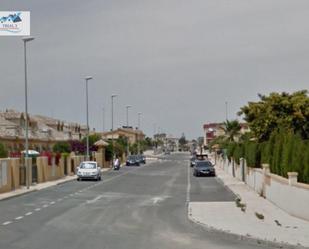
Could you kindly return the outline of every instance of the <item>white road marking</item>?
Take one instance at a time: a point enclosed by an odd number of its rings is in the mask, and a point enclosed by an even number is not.
[[[11,221],[8,221],[1,224],[4,226],[8,225],[12,223]]]
[[[47,204],[46,204],[42,206],[42,208],[46,208],[50,206]]]
[[[18,216],[20,217],[16,217],[15,220],[20,220],[24,218],[23,216]]]
[[[51,204],[49,205],[54,205],[55,203],[55,201],[53,201],[49,203]]]
[[[97,201],[103,197],[103,195],[100,195],[95,198],[91,200],[87,200],[87,204],[95,203]]]
[[[58,201],[59,202],[60,202],[64,199],[60,198],[56,200]]]
[[[190,173],[190,168],[188,165],[187,170],[187,185],[186,198],[186,202],[189,203],[190,201],[190,194],[191,184],[190,179],[191,171]]]
[[[155,205],[163,201],[168,198],[170,197],[168,196],[157,196],[159,197],[154,197],[151,199],[154,205]]]
[[[27,216],[34,214],[31,212],[29,212],[24,215]]]
[[[36,208],[35,211],[40,211],[42,209],[40,208]]]

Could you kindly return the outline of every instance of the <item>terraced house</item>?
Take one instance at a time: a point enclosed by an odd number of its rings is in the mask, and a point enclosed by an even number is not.
[[[28,115],[29,125],[29,148],[40,152],[42,151],[51,150],[54,144],[59,141],[78,140],[82,138],[86,133],[87,127],[76,123],[72,123],[53,118],[37,115]],[[19,112],[15,110],[6,110],[0,113],[0,142],[4,144],[8,149],[11,157],[17,154],[24,150],[25,128],[25,124],[26,120],[24,112]]]

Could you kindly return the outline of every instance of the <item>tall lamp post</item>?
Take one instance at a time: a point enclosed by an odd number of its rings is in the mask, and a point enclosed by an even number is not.
[[[114,98],[118,97],[116,96],[118,95],[115,94],[111,95],[111,124],[112,140],[112,156],[113,160],[115,159],[114,150],[114,141],[113,137],[114,121],[114,105],[113,101],[114,103]]]
[[[85,76],[86,88],[86,112],[87,126],[86,143],[86,148],[87,152],[86,150],[86,155],[87,159],[85,160],[89,160],[89,118],[88,101],[88,81],[94,78],[91,77],[93,76],[87,76],[86,78]]]
[[[26,118],[25,123],[25,157],[26,177],[26,181],[27,189],[31,188],[30,187],[30,166],[28,163],[28,159],[29,155],[28,151],[29,149],[28,136],[28,121],[29,123],[28,116],[28,95],[27,76],[27,60],[26,43],[35,39],[34,37],[24,37],[22,39],[24,43],[24,67],[25,87],[25,114]]]
[[[128,129],[129,127],[129,110],[132,106],[131,105],[127,105],[126,108],[126,125]],[[129,139],[127,136],[127,155],[129,155]]]
[[[138,114],[138,132],[140,129],[141,117],[142,113],[140,111]],[[140,145],[139,136],[139,132],[138,134],[138,154],[140,154]]]
[[[105,130],[105,110],[103,106],[102,111],[102,127],[103,131],[102,129],[103,133]]]

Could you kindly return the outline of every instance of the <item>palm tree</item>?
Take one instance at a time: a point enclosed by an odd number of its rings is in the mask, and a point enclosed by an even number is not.
[[[241,126],[238,120],[230,120],[232,121],[226,120],[227,121],[223,123],[223,127],[222,127],[228,140],[231,141],[235,141],[235,137],[237,137],[240,133]]]

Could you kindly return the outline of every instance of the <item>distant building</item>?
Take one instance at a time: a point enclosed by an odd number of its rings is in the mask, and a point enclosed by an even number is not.
[[[172,135],[168,135],[165,133],[159,133],[154,135],[154,141],[160,141],[161,143],[164,147],[165,148],[172,151],[178,151],[179,149],[179,138],[173,137]]]
[[[224,124],[222,123],[207,123],[203,125],[204,135],[204,145],[206,146],[217,137],[225,135],[225,133],[224,128],[223,130]],[[240,133],[243,134],[250,131],[250,130],[247,123],[240,123],[241,128]]]
[[[129,144],[133,144],[137,142],[137,141],[141,141],[145,139],[145,135],[142,130],[135,129],[132,127],[123,127],[112,131],[106,132],[101,133],[104,140],[115,140],[121,137],[124,137],[128,139],[129,143]]]
[[[54,144],[59,141],[78,140],[85,136],[88,127],[75,123],[69,123],[61,120],[39,115],[28,115],[29,129],[28,128],[29,144],[29,148],[40,152],[42,151],[51,150]],[[10,153],[19,153],[24,150],[25,140],[25,125],[26,119],[24,113],[13,110],[7,110],[0,113],[0,142],[5,144]]]

